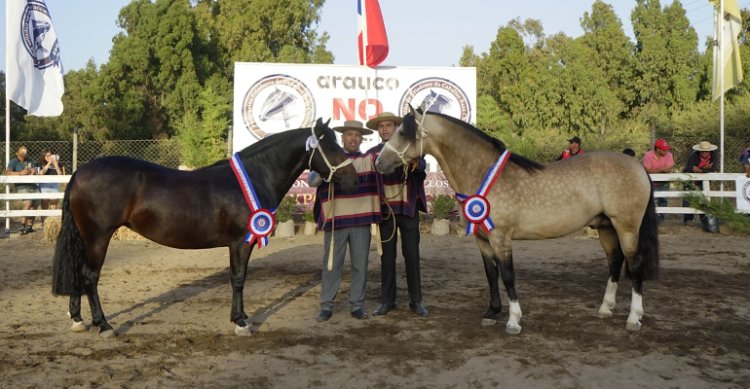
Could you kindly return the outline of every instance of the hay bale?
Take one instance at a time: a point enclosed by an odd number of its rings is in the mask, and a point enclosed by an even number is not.
[[[61,227],[61,217],[47,217],[44,222],[43,233],[43,241],[48,242],[55,242],[59,234]]]
[[[122,226],[114,233],[112,239],[115,240],[146,240],[146,238],[124,226]]]

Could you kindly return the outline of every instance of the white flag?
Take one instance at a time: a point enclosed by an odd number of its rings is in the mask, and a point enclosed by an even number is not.
[[[62,97],[64,92],[63,71],[59,45],[56,32],[47,7],[43,0],[6,0],[6,45],[8,68],[6,70],[7,92],[10,99],[27,110],[29,115],[42,116],[58,116],[63,112]]]
[[[723,0],[724,6],[724,14],[722,26],[722,31],[719,31],[719,11],[720,5],[717,0],[710,0],[710,2],[715,3],[716,10],[714,19],[714,41],[721,45],[721,51],[717,44],[713,49],[712,100],[716,100],[725,92],[742,82],[743,76],[738,37],[742,28],[742,20],[739,6],[736,0]],[[723,72],[723,90],[721,90],[720,79],[721,72]],[[720,50],[722,58],[718,58]]]

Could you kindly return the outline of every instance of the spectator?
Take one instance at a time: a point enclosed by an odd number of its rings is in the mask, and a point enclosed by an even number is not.
[[[742,166],[743,166],[745,174],[747,178],[750,178],[750,147],[748,147],[740,154],[739,161]]]
[[[37,165],[30,160],[28,156],[28,150],[25,146],[21,146],[17,151],[16,158],[11,159],[8,164],[6,171],[6,175],[32,175],[36,173]],[[38,193],[39,191],[37,184],[29,183],[18,183],[14,185],[18,193]],[[33,229],[34,216],[25,216],[22,220],[19,232],[22,235],[35,231]],[[23,202],[23,210],[32,210],[38,208],[38,200],[26,199]]]
[[[648,151],[644,156],[642,163],[644,167],[649,174],[666,173],[671,173],[674,163],[673,156],[670,150],[671,148],[664,139],[658,139],[654,144],[653,150]],[[653,180],[652,184],[655,191],[664,191],[669,190],[669,182],[667,181],[658,182]],[[666,207],[668,203],[666,198],[658,197],[656,200],[656,205],[660,207]],[[660,214],[659,216],[661,220],[664,220],[664,215]]]
[[[583,154],[584,152],[580,145],[581,145],[581,140],[578,136],[574,136],[568,140],[569,145],[561,154],[556,160],[564,160],[576,155]]]
[[[55,154],[51,149],[45,149],[42,154],[42,157],[40,161],[40,166],[42,166],[40,173],[42,175],[60,175],[64,174],[59,163],[59,155]],[[55,193],[59,192],[59,183],[40,183],[39,188],[42,193]],[[57,209],[58,199],[41,199],[41,209]],[[44,218],[42,218],[42,227],[44,224]]]
[[[718,146],[712,144],[708,141],[702,141],[692,147],[693,151],[689,156],[686,164],[683,170],[683,173],[707,173],[716,171],[717,157],[715,152],[718,148]],[[684,225],[695,218],[693,214],[685,214],[683,218]],[[689,181],[686,185],[686,190],[691,190],[695,188],[694,184]],[[683,206],[686,207],[689,205],[687,200],[683,200]],[[701,215],[701,221],[705,220],[705,215]]]

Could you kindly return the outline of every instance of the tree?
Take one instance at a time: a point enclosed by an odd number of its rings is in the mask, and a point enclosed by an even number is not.
[[[623,104],[624,111],[620,112],[621,117],[627,116],[634,101],[636,93],[633,86],[634,50],[634,45],[624,33],[622,23],[615,13],[613,7],[600,0],[596,0],[593,5],[591,13],[584,13],[581,23],[584,34],[581,39],[583,44],[595,52],[590,59],[595,66],[602,70],[603,74],[607,81],[607,86],[618,98]]]
[[[667,115],[684,108],[696,100],[700,76],[696,69],[698,55],[697,48],[697,34],[690,25],[683,7],[677,0],[662,11],[659,0],[636,0],[636,6],[632,13],[633,30],[636,38],[635,89],[637,90],[635,104],[638,108],[652,105],[659,107],[658,111]]]
[[[11,139],[26,139],[25,134],[25,122],[24,120],[25,110],[21,107],[11,101],[10,111],[11,129],[11,134],[10,132]],[[6,74],[2,71],[0,71],[0,108],[2,111],[2,116],[1,121],[3,134],[5,130],[6,118],[5,113],[6,105],[5,107],[6,97]]]

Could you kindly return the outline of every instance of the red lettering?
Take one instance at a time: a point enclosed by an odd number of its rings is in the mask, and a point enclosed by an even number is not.
[[[338,98],[333,98],[333,110],[332,114],[333,120],[337,121],[346,120],[355,120],[355,99],[350,98],[344,103],[344,99]]]

